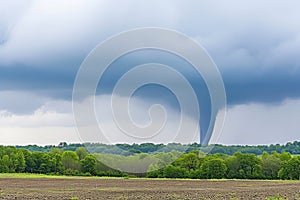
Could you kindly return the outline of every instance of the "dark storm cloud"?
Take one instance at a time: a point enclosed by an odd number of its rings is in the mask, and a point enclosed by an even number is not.
[[[17,66],[11,67],[0,67],[0,91],[14,90],[35,91],[47,95],[54,97],[61,97],[63,98],[70,97],[70,90],[72,89],[73,85],[74,78],[76,74],[76,70],[52,70],[49,68],[33,68],[22,66],[23,67]],[[64,94],[60,91],[68,92]]]
[[[235,71],[233,70],[220,69],[224,82],[226,90],[228,103],[231,105],[255,102],[270,103],[277,103],[289,98],[300,98],[300,67],[289,70],[289,66],[268,69],[263,72],[252,70],[246,70],[240,69]],[[54,98],[71,99],[73,85],[80,62],[69,67],[63,67],[63,64],[58,71],[58,66],[50,68],[20,66],[0,67],[0,90],[4,91],[11,90],[20,90],[36,92],[40,94]],[[208,95],[206,87],[201,77],[194,72],[191,66],[180,58],[168,55],[159,51],[155,53],[155,51],[147,52],[134,52],[130,57],[121,59],[110,67],[102,79],[103,84],[100,93],[110,93],[116,83],[123,74],[133,67],[144,63],[155,62],[165,64],[173,67],[178,70],[188,78],[191,82],[198,94],[200,98],[204,99],[202,91],[205,91],[205,95]],[[154,96],[162,97],[159,91],[152,91]]]
[[[194,0],[184,1],[168,0],[164,1],[154,0],[141,2],[136,0],[117,1],[111,0],[81,0],[69,2],[64,0],[26,1],[13,1],[0,1],[0,110],[16,113],[31,113],[41,107],[47,102],[62,99],[71,100],[73,84],[80,64],[93,48],[108,37],[123,31],[134,28],[150,26],[174,29],[180,31],[193,38],[205,47],[220,70],[224,81],[229,105],[250,104],[250,111],[252,103],[262,103],[266,105],[281,103],[286,99],[300,98],[300,14],[299,10],[300,2],[291,0],[283,1],[270,0],[260,1],[242,1],[236,0],[222,1],[212,0],[202,1]],[[117,80],[133,66],[149,62],[155,62],[169,65],[181,72],[190,81],[196,92],[200,102],[201,122],[201,129],[206,129],[210,115],[210,101],[208,91],[201,77],[197,75],[190,65],[180,58],[158,52],[136,52],[123,58],[114,63],[103,78],[102,87],[98,89],[98,94],[110,94]],[[177,110],[179,106],[174,96],[170,92],[163,88],[155,86],[147,86],[137,91],[135,95],[143,99],[170,105]],[[246,113],[242,110],[234,120],[233,132],[241,117]],[[279,126],[287,128],[290,123],[286,122]],[[255,112],[247,121],[252,121]],[[295,108],[288,108],[287,113]],[[284,113],[281,109],[277,113]],[[259,135],[265,131],[259,131]]]
[[[143,26],[160,26],[178,30],[194,38],[206,48],[218,66],[222,75],[226,89],[228,102],[231,105],[255,102],[272,103],[280,102],[287,98],[300,98],[300,58],[297,54],[300,50],[300,15],[298,11],[299,3],[294,1],[288,3],[276,1],[248,1],[242,3],[238,1],[218,2],[218,8],[215,1],[192,1],[188,3],[180,1],[155,2],[161,6],[157,6],[151,1],[141,4],[131,0],[116,8],[114,3],[107,1],[91,1],[91,4],[86,4],[82,1],[78,1],[70,7],[61,5],[61,1],[55,1],[50,7],[40,1],[25,5],[31,9],[17,18],[13,13],[17,12],[15,6],[3,5],[8,9],[0,20],[0,29],[3,41],[0,47],[0,91],[27,91],[51,98],[71,99],[73,83],[80,65],[91,49],[109,36],[128,29]],[[189,66],[172,57],[165,57],[154,54],[149,59],[141,54],[123,61],[122,66],[135,64],[154,60],[163,64],[166,60],[168,65],[173,66],[187,76],[199,91],[205,90],[205,86],[197,81],[200,77],[194,75]],[[106,78],[106,86],[102,92],[108,94],[116,80],[124,71],[122,67],[116,67]],[[152,94],[162,97],[158,91]],[[204,102],[209,102],[206,97],[202,97]],[[139,18],[136,11],[144,17]],[[14,28],[8,29],[12,23]],[[117,11],[110,14],[109,10]],[[153,10],[157,13],[153,17]]]
[[[224,72],[223,77],[226,89],[228,104],[242,104],[255,102],[262,103],[279,103],[288,98],[300,98],[300,67],[292,73],[290,73],[282,67],[281,70],[270,70],[262,74],[258,74],[253,72],[230,72],[232,73]]]

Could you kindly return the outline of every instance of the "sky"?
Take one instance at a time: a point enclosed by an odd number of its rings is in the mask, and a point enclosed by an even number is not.
[[[72,109],[72,89],[78,69],[83,61],[92,49],[107,38],[127,30],[144,27],[159,27],[179,31],[192,38],[204,47],[214,61],[222,76],[226,90],[227,100],[226,118],[223,129],[217,141],[222,144],[259,144],[284,143],[300,139],[300,55],[300,2],[295,0],[281,1],[238,0],[220,1],[211,0],[207,1],[146,0],[142,2],[137,0],[118,1],[114,0],[52,0],[38,1],[32,0],[10,1],[0,0],[0,143],[5,145],[26,144],[57,144],[62,141],[71,142],[84,142],[76,130]],[[165,63],[178,69],[185,65],[181,59],[157,52],[141,51],[118,60],[106,78],[107,87],[97,93],[96,104],[97,116],[103,120],[103,127],[111,134],[107,136],[112,143],[125,142],[141,142],[120,133],[114,126],[114,121],[106,104],[111,97],[109,92],[113,84],[122,71],[119,66],[126,66],[155,60],[161,63]],[[164,105],[168,123],[160,137],[145,142],[168,143],[180,121],[177,102],[169,92],[158,87],[150,87],[138,92],[132,99],[132,120],[142,125],[149,123],[148,109],[157,102]],[[185,67],[181,69],[190,79],[198,79]],[[190,124],[199,123],[186,114]],[[84,102],[73,102],[80,104],[84,107]],[[119,98],[120,102],[124,97],[120,94]],[[198,137],[193,141],[199,141]]]

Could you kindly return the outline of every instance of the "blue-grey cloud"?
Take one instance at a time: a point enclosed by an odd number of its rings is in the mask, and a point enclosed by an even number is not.
[[[142,3],[134,0],[122,1],[82,1],[70,2],[59,0],[49,2],[28,1],[17,8],[14,3],[1,3],[0,12],[0,91],[19,91],[26,92],[48,99],[71,99],[73,83],[80,65],[89,52],[100,42],[112,35],[131,28],[147,26],[156,26],[178,30],[192,37],[205,47],[218,66],[224,80],[229,105],[233,105],[260,102],[268,104],[279,103],[287,98],[300,98],[300,58],[297,54],[300,50],[300,15],[298,11],[300,3],[296,1],[246,1],[242,2],[234,0],[224,2],[214,1],[146,1]],[[200,76],[196,74],[188,64],[178,57],[157,52],[138,52],[120,59],[109,71],[103,80],[104,88],[98,90],[99,94],[110,93],[114,84],[122,74],[132,66],[149,62],[157,62],[172,66],[186,76],[191,82],[200,100],[200,107],[206,114],[204,120],[209,118],[210,103],[207,89]],[[148,88],[148,93],[136,93],[145,98],[157,98],[177,108],[176,101],[162,89]],[[14,107],[6,100],[0,107],[19,112],[30,111],[19,106]]]

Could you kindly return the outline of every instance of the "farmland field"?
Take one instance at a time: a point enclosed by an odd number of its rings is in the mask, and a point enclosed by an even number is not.
[[[291,199],[300,199],[300,182],[294,181],[261,181],[239,180],[173,180],[167,179],[163,180],[159,179],[135,179],[113,178],[66,178],[62,177],[34,176],[21,177],[17,176],[1,175],[0,182],[0,199],[233,199],[264,199],[278,195],[281,197]]]

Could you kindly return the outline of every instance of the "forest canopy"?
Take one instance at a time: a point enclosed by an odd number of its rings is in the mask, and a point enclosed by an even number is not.
[[[33,173],[63,175],[92,176],[133,176],[155,178],[181,178],[204,179],[294,179],[299,180],[300,176],[300,156],[296,155],[299,151],[300,142],[294,142],[283,145],[255,146],[233,146],[215,145],[208,154],[200,150],[207,148],[197,144],[186,145],[178,144],[135,144],[131,145],[125,144],[110,145],[98,144],[72,144],[62,143],[57,146],[46,146],[42,147],[34,145],[12,147],[14,146],[0,146],[0,173]],[[146,167],[145,173],[125,173],[119,168],[123,163],[131,167],[138,167],[137,162],[146,157],[151,161]],[[168,162],[171,160],[176,160],[173,162]]]

